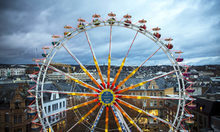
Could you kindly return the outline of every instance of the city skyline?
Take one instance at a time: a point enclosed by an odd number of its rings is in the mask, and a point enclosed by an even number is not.
[[[78,18],[83,18],[90,22],[92,19],[92,15],[96,13],[101,15],[105,19],[108,13],[112,11],[117,14],[116,18],[120,19],[127,13],[133,16],[131,21],[136,22],[143,18],[147,20],[147,29],[159,26],[162,30],[160,32],[162,37],[171,37],[174,39],[173,43],[175,50],[180,50],[184,52],[183,57],[186,64],[191,65],[216,64],[220,64],[220,46],[218,40],[220,40],[219,32],[220,26],[220,14],[218,8],[220,2],[216,0],[212,1],[201,0],[193,1],[177,1],[173,0],[163,1],[145,1],[140,0],[133,2],[134,1],[118,2],[114,1],[110,2],[96,1],[68,1],[64,2],[44,1],[26,1],[20,0],[12,3],[5,1],[1,2],[1,27],[0,38],[1,42],[0,47],[0,64],[20,64],[33,63],[31,58],[40,57],[42,51],[40,51],[43,46],[51,45],[52,40],[51,35],[55,34],[62,35],[64,30],[63,27],[66,25],[70,25],[76,27]],[[124,35],[116,32],[115,36],[112,40],[120,40],[122,43],[116,48],[120,49],[127,50],[124,46],[124,42],[130,45],[134,32]],[[135,44],[141,47],[133,50],[133,60],[139,59],[142,54],[137,54],[142,47],[143,39],[139,39],[137,40]],[[106,49],[108,48],[102,47],[103,49],[99,50],[100,44],[104,43],[108,46],[108,40],[101,38],[97,43],[96,54],[101,56]],[[157,56],[151,60],[154,61],[161,61],[155,64],[165,64],[163,59],[159,58],[161,56]],[[123,55],[116,53],[115,58],[119,59],[118,63],[121,62]],[[95,33],[89,33],[91,40],[96,38]],[[85,47],[77,47],[76,51],[77,52],[81,52],[78,49]],[[87,54],[85,54],[83,58],[87,58]],[[110,32],[106,31],[106,35]],[[89,61],[85,59],[84,62]],[[116,51],[120,53],[120,50]],[[153,65],[155,63],[149,63]]]

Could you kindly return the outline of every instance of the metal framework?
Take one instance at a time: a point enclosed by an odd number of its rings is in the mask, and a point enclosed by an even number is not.
[[[64,33],[64,36],[53,35],[53,38],[60,40],[52,42],[53,46],[48,53],[44,53],[41,66],[39,65],[40,69],[36,83],[36,88],[28,91],[35,96],[34,108],[36,109],[38,118],[34,119],[33,123],[40,126],[42,131],[45,131],[48,127],[53,132],[51,125],[48,120],[49,115],[46,114],[44,107],[44,93],[53,93],[66,94],[72,96],[78,96],[93,97],[93,99],[77,105],[65,109],[64,111],[75,110],[79,108],[87,106],[89,104],[95,104],[86,114],[81,116],[78,122],[71,127],[68,131],[70,131],[77,125],[84,122],[86,118],[92,114],[97,109],[99,109],[94,122],[86,126],[92,132],[96,130],[112,131],[109,127],[109,113],[112,112],[117,126],[116,130],[125,132],[130,130],[131,125],[139,131],[143,131],[121,106],[124,106],[132,110],[157,120],[165,124],[170,127],[170,131],[178,131],[184,129],[181,123],[184,118],[186,102],[186,100],[193,100],[187,95],[184,83],[185,79],[180,67],[181,58],[176,58],[172,52],[169,43],[172,39],[160,39],[160,35],[157,31],[161,28],[153,28],[154,33],[147,30],[145,24],[147,20],[140,20],[139,25],[133,24],[130,20],[131,16],[126,14],[121,21],[117,21],[114,13],[108,13],[109,18],[106,20],[102,20],[98,14],[93,15],[93,21],[89,23],[82,19],[78,19],[79,23],[77,29],[70,26],[65,26],[69,31]],[[111,60],[111,51],[112,35],[112,27],[122,27],[137,31],[126,54],[116,74],[113,83],[110,82]],[[118,78],[125,64],[127,57],[138,34],[142,34],[154,42],[158,47],[158,49],[148,57],[135,69],[125,78],[117,84]],[[166,55],[173,66],[173,70],[164,74],[160,75],[125,88],[119,89],[130,78],[152,57],[160,50]],[[171,74],[175,74],[178,82],[178,88],[179,92],[178,96],[173,97],[128,95],[124,94],[127,91],[143,85],[157,79],[170,75]],[[159,117],[149,113],[146,111],[123,100],[124,99],[141,100],[145,99],[178,100],[178,105],[176,115],[173,122],[169,122]],[[108,57],[107,80],[106,82],[103,78],[103,74],[100,68],[87,31],[91,30],[98,27],[103,27],[110,26],[110,31],[109,50]],[[80,61],[72,51],[66,46],[68,41],[81,33],[84,33],[88,42],[96,69],[101,82],[100,84],[97,80]],[[72,92],[49,90],[44,90],[44,84],[47,77],[47,69],[51,69],[70,79],[76,83],[90,90],[92,92]],[[62,47],[78,64],[82,70],[90,79],[94,85],[91,85],[51,65],[51,63],[54,57]],[[105,128],[98,128],[97,125],[102,116],[105,117]],[[168,41],[168,45],[164,42]],[[32,107],[33,103],[29,106]],[[127,123],[124,118],[128,121]]]

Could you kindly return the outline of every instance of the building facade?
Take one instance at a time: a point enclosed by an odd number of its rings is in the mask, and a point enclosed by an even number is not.
[[[31,131],[31,117],[30,119],[27,115],[26,93],[25,88],[29,87],[28,86],[27,84],[2,84],[0,87],[1,95],[0,93],[1,98],[0,115],[0,130],[3,132],[27,132]]]

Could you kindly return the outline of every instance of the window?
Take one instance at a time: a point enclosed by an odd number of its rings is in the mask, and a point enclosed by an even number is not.
[[[163,101],[160,101],[159,104],[161,106],[163,106]]]
[[[17,124],[17,115],[14,115],[14,124]]]
[[[56,107],[56,111],[58,108],[58,103],[56,103],[56,106],[55,104]]]
[[[51,106],[49,104],[48,109],[48,113],[51,112]]]
[[[9,122],[9,114],[7,112],[5,115],[5,122]]]
[[[44,107],[45,113],[47,113],[47,111],[46,107]]]
[[[52,120],[54,123],[55,119],[55,115],[52,116]]]
[[[152,107],[154,102],[152,101],[150,101],[150,106]]]
[[[154,92],[154,96],[156,96],[156,92]]]
[[[151,118],[149,120],[150,125],[151,124],[155,121]]]
[[[62,113],[60,113],[60,120],[62,117]]]
[[[152,85],[152,89],[154,89],[154,85]]]
[[[56,98],[56,94],[53,94],[53,100],[57,99]]]
[[[154,101],[154,106],[157,106],[157,101]]]
[[[163,96],[163,94],[164,93],[160,92],[160,96]]]
[[[19,109],[20,103],[19,102],[15,102],[15,109]]]
[[[49,121],[50,123],[51,121],[51,117],[50,115],[48,119]]]
[[[58,120],[58,114],[56,114],[56,120]]]
[[[65,107],[65,101],[63,101],[63,107]]]
[[[22,115],[19,115],[18,118],[18,123],[22,123]]]
[[[55,104],[53,104],[52,107],[52,111],[56,110],[55,109]]]
[[[60,109],[62,106],[62,102],[60,102]]]

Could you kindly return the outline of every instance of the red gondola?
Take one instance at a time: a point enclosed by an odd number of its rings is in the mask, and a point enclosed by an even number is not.
[[[92,17],[96,19],[93,19],[93,24],[97,26],[100,25],[101,22],[100,21],[98,18],[100,18],[100,15],[96,14],[95,13]]]
[[[58,35],[53,35],[52,38],[60,38],[62,36]]]
[[[193,88],[188,88],[185,90],[189,93],[192,93],[196,90]]]
[[[165,41],[172,41],[174,39],[170,38],[166,38]]]
[[[76,21],[81,22],[85,22],[85,20],[80,18]]]
[[[140,31],[142,31],[146,30],[146,25],[144,24],[145,25],[141,25],[139,28]]]
[[[192,109],[196,108],[196,104],[192,104],[192,103],[186,106],[191,109]]]
[[[190,76],[190,73],[189,72],[185,72],[184,74],[183,72],[183,76],[188,77]]]
[[[169,44],[164,45],[169,49],[172,49],[173,47],[173,45],[169,43]]]
[[[29,114],[27,115],[31,115],[31,116],[36,114],[36,110],[29,109],[27,113]]]
[[[107,16],[114,17],[117,15],[115,14],[111,12],[112,13],[107,14],[109,15]]]
[[[63,27],[66,29],[70,29],[74,27],[67,25]]]
[[[40,130],[40,126],[36,124],[32,124],[31,127],[31,128],[33,131],[37,131]]]
[[[181,51],[177,51],[174,53],[179,54],[184,53]]]
[[[36,98],[34,97],[36,96],[31,95],[27,96],[27,99],[30,100],[34,100]]]
[[[69,32],[64,32],[65,37],[66,36],[70,36],[72,34]]]
[[[162,29],[158,27],[151,29],[154,31],[158,31]]]
[[[95,14],[91,17],[95,18],[99,18],[101,16],[97,14]]]
[[[127,19],[129,19],[133,16],[127,14],[127,15],[122,16]]]
[[[152,34],[159,39],[161,37],[161,33],[160,35],[157,31],[156,33]]]
[[[138,21],[140,23],[146,23],[147,21],[143,19]]]
[[[178,62],[181,62],[185,59],[181,58],[176,58],[177,63]]]
[[[190,125],[194,124],[194,121],[191,119],[187,120],[184,122],[188,125]]]
[[[130,26],[131,22],[131,21],[127,19],[128,20],[123,21],[125,22],[124,25],[126,26]]]
[[[46,46],[42,47],[42,49],[50,49],[50,47],[49,46]]]

